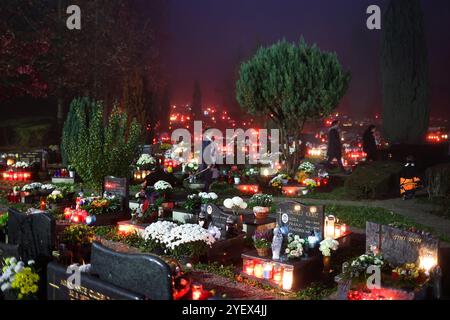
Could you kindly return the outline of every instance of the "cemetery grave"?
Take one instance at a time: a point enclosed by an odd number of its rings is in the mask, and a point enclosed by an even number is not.
[[[337,285],[337,292],[328,298],[353,300],[364,299],[433,299],[442,297],[442,276],[438,267],[440,242],[427,233],[414,232],[368,222],[364,235],[352,233],[348,225],[338,217],[325,214],[325,206],[305,205],[289,197],[274,205],[269,195],[258,193],[247,198],[237,197],[226,199],[226,194],[207,193],[175,190],[170,184],[161,184],[163,189],[154,188],[152,201],[144,194],[130,195],[128,179],[105,176],[101,196],[90,196],[75,186],[29,182],[19,190],[19,201],[32,208],[25,212],[11,208],[8,213],[7,235],[0,244],[0,258],[14,257],[22,261],[35,260],[41,268],[37,298],[52,300],[147,300],[212,299],[225,296],[230,299],[264,298],[273,299],[295,299],[315,285],[320,284],[330,289]],[[382,253],[384,261],[393,266],[382,272],[383,287],[370,291],[362,290],[355,280],[348,278],[348,263],[363,253],[370,254],[375,247]],[[86,271],[80,273],[82,285],[74,288],[69,281],[68,267],[76,263],[86,266]],[[397,285],[397,281],[405,270],[414,273],[420,272],[421,281],[416,289],[411,281]],[[217,269],[209,271],[195,270],[197,263],[206,266],[220,265],[231,270],[225,278]],[[192,235],[193,239],[185,243],[183,234]],[[361,235],[365,240],[365,249],[361,244]],[[170,240],[166,236],[172,234],[176,237]],[[177,238],[181,244],[172,245]],[[16,198],[10,198],[12,205]]]

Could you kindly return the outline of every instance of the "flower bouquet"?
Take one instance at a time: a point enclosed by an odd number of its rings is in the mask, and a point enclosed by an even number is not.
[[[305,243],[306,245],[306,240],[305,240],[301,238],[297,235],[289,234],[288,237],[288,242],[287,247],[285,251],[289,259],[296,259],[300,258],[303,254]]]
[[[337,250],[339,246],[339,242],[333,239],[324,239],[320,244],[319,250],[320,250],[323,256],[323,263],[324,267],[323,271],[326,275],[327,274],[331,272],[330,268],[331,252]]]
[[[12,165],[13,168],[20,171],[20,170],[24,170],[29,168],[31,166],[28,163],[20,161],[19,161]]]
[[[2,264],[0,280],[1,291],[2,291],[7,299],[16,300],[26,300],[37,299],[36,295],[39,289],[38,284],[40,278],[34,268],[35,261],[31,260],[26,263],[22,261],[17,261],[17,259],[13,257],[4,259]]]

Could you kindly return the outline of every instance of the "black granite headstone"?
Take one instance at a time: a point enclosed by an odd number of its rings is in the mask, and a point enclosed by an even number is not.
[[[285,202],[278,205],[277,218],[278,224],[283,227],[287,227],[289,232],[293,234],[298,235],[302,238],[310,236],[312,231],[320,233],[323,238],[324,230],[324,206],[307,206],[295,201],[288,201],[290,202]]]
[[[169,265],[157,256],[145,254],[132,254],[120,253],[109,249],[98,243],[94,243],[92,249],[91,262],[92,268],[91,273],[99,277],[99,279],[116,286],[143,295],[148,299],[153,300],[172,300],[172,273]]]
[[[429,235],[425,235],[375,223],[367,222],[366,227],[366,249],[368,253],[372,246],[376,247],[380,250],[384,257],[384,259],[394,265],[402,265],[406,263],[414,263],[419,262],[419,257],[429,256],[434,257],[437,261],[438,257],[439,245],[439,240],[436,239]]]
[[[47,261],[52,258],[52,253],[55,243],[55,221],[53,217],[47,213],[24,214],[14,209],[10,208],[8,212],[9,213],[8,228],[8,235],[9,243],[11,244],[20,246],[20,257],[24,260],[28,260]]]
[[[29,152],[25,153],[19,154],[19,161],[25,162],[29,164],[35,163],[39,163],[40,164],[42,160],[42,152]]]
[[[226,229],[227,224],[227,220],[229,217],[233,217],[232,215],[228,214],[223,211],[218,207],[215,205],[211,204],[206,206],[206,211],[211,220],[211,223],[222,231],[224,232]]]
[[[103,191],[109,194],[114,195],[120,198],[121,200],[122,211],[126,214],[129,213],[129,186],[128,179],[124,178],[110,177],[105,177]]]
[[[71,274],[67,273],[66,267],[53,262],[48,264],[47,269],[47,299],[50,300],[144,300],[145,296],[113,285],[90,275],[85,273],[80,273],[80,287],[69,287],[68,282]]]

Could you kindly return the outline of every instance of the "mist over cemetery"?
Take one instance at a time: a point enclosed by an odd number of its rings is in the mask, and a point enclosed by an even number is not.
[[[163,17],[168,5],[156,0],[148,2],[115,0],[103,3],[79,1],[83,24],[73,30],[56,28],[62,9],[35,1],[13,1],[0,7],[0,14],[14,17],[0,25],[0,71],[0,105],[3,111],[0,127],[0,300],[434,300],[450,298],[450,163],[448,119],[436,126],[430,115],[433,111],[429,97],[428,60],[421,1],[389,0],[383,8],[383,25],[379,33],[382,98],[381,113],[359,118],[344,110],[349,91],[360,70],[350,68],[330,46],[316,45],[310,34],[295,41],[282,39],[259,45],[238,61],[230,89],[225,90],[238,107],[204,99],[201,82],[189,83],[187,103],[176,103],[164,74],[159,42],[162,32],[155,17]],[[15,106],[37,105],[56,114],[51,117],[12,115]]]

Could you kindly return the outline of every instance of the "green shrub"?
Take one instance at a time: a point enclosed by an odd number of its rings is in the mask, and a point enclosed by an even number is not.
[[[450,195],[450,163],[444,163],[446,164],[441,164],[430,168],[426,170],[426,178],[427,190],[430,198],[434,198],[447,197]]]
[[[399,194],[399,183],[400,173],[402,169],[402,164],[395,162],[373,162],[375,163],[365,164],[358,166],[351,176],[346,179],[345,184],[346,193],[349,197],[357,199],[379,199]]]
[[[106,108],[99,102],[87,98],[73,100],[66,122],[64,125],[61,148],[64,161],[72,166],[85,183],[99,189],[105,176],[129,177],[132,162],[138,154],[141,135],[141,126],[134,120],[129,124],[127,114],[114,107],[110,114],[106,115]],[[106,123],[103,121],[107,118]]]

